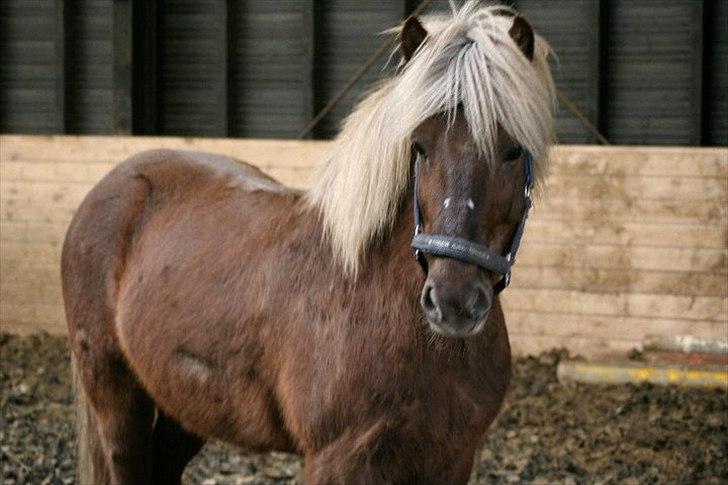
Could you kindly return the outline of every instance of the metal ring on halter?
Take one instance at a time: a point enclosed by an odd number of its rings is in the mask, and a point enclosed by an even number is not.
[[[411,245],[415,250],[415,257],[426,275],[429,269],[424,253],[455,259],[478,266],[492,272],[504,275],[494,286],[494,293],[498,294],[509,285],[511,278],[511,269],[515,261],[522,237],[529,211],[532,205],[531,194],[533,183],[533,162],[532,157],[528,151],[524,150],[523,154],[524,166],[524,213],[513,234],[509,250],[505,258],[486,247],[472,241],[452,236],[436,234],[428,234],[423,232],[422,216],[418,199],[418,164],[415,160],[414,173],[414,234]]]

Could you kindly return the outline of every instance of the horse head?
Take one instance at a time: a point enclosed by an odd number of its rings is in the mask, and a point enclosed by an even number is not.
[[[485,326],[495,295],[507,285],[530,202],[532,175],[531,156],[514,135],[497,122],[487,151],[479,144],[468,121],[468,107],[461,103],[448,113],[442,112],[430,117],[416,127],[411,135],[412,171],[414,179],[415,238],[413,242],[418,259],[427,275],[421,294],[420,303],[431,329],[442,336],[462,338],[478,334]],[[413,16],[404,23],[400,35],[400,48],[405,62],[411,62],[428,38],[425,28]],[[534,33],[523,17],[511,17],[512,24],[508,32],[525,60],[530,63],[534,53]]]

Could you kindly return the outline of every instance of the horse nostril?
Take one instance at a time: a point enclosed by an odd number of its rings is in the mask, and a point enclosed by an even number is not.
[[[431,285],[427,285],[423,291],[421,300],[421,304],[425,312],[429,317],[437,319],[441,319],[441,313],[434,299],[434,287]]]
[[[471,313],[474,320],[479,320],[486,316],[490,309],[491,305],[491,298],[483,289],[479,288],[476,291],[476,295],[473,303]]]

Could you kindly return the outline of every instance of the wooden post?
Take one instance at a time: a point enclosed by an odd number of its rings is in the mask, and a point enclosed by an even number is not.
[[[55,91],[56,133],[62,134],[67,132],[68,128],[68,105],[67,101],[68,83],[68,74],[67,29],[70,7],[69,2],[62,0],[56,0],[56,17],[55,48],[55,70],[56,80]]]
[[[112,15],[113,45],[112,50],[113,54],[113,86],[112,129],[115,134],[132,134],[132,120],[133,52],[133,0],[114,0]]]

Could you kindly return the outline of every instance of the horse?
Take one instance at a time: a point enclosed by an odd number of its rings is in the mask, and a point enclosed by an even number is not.
[[[553,138],[554,89],[548,62],[550,48],[514,10],[470,2],[447,13],[407,19],[398,29],[401,67],[366,96],[347,118],[310,190],[289,189],[249,164],[216,154],[175,150],[153,150],[135,155],[117,166],[92,189],[78,209],[66,234],[61,257],[62,285],[77,391],[80,482],[98,484],[180,483],[185,466],[209,438],[223,440],[253,451],[278,450],[303,455],[303,481],[312,484],[398,483],[467,483],[481,438],[499,411],[510,380],[510,346],[498,293],[506,287],[530,201],[531,185],[541,186]]]

